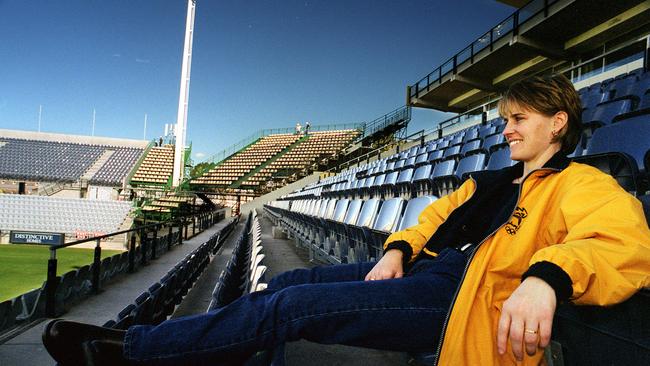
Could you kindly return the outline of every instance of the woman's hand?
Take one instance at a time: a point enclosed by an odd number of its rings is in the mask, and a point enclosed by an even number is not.
[[[399,278],[403,277],[403,266],[402,262],[403,258],[403,252],[396,249],[391,249],[385,253],[379,261],[365,277],[365,281],[382,280],[384,279]]]
[[[535,277],[528,277],[521,283],[508,299],[504,301],[498,327],[497,340],[498,353],[502,355],[506,352],[508,338],[509,338],[514,356],[519,361],[523,361],[523,353],[522,346],[525,346],[526,353],[531,356],[535,354],[539,348],[545,348],[550,342],[553,319],[557,301],[555,292],[551,286],[542,279]]]

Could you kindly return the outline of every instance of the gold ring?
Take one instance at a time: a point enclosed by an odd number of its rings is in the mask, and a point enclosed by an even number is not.
[[[538,333],[537,330],[525,329],[525,333],[533,334],[537,334]]]

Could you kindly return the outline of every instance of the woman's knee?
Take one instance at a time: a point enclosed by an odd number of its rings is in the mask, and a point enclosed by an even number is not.
[[[266,288],[277,290],[283,289],[292,286],[303,284],[310,283],[311,277],[308,269],[296,269],[284,272],[279,274],[275,276],[268,282],[268,287]]]

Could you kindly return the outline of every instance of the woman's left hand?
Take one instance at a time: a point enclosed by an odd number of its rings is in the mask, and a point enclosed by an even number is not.
[[[531,356],[535,354],[539,348],[544,348],[550,343],[553,319],[557,301],[555,291],[546,281],[536,277],[527,277],[503,304],[497,332],[497,346],[499,354],[503,355],[507,349],[507,342],[509,338],[514,357],[519,361],[523,361],[523,345],[527,354]]]

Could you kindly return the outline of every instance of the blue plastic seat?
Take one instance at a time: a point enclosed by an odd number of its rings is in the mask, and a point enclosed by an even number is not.
[[[478,153],[483,151],[482,146],[483,141],[480,139],[475,139],[465,143],[462,147],[460,153],[462,156],[466,156],[470,154]]]
[[[458,166],[456,170],[455,175],[458,179],[458,184],[467,178],[470,173],[484,170],[485,168],[486,154],[482,153],[478,153],[476,154],[470,155],[460,160]]]
[[[500,133],[496,133],[498,134],[493,134],[486,137],[483,144],[483,149],[488,153],[492,153],[493,149],[494,151],[498,145],[505,143],[505,137]]]
[[[444,151],[442,159],[445,160],[449,158],[458,159],[461,155],[461,145],[456,145],[446,148]]]
[[[414,168],[409,168],[403,170],[400,172],[395,185],[395,195],[405,198],[410,198],[412,193],[412,188],[411,181],[413,177]]]
[[[438,163],[435,167],[432,174],[431,178],[437,190],[437,196],[440,197],[449,193],[455,189],[455,185],[456,181],[454,174],[456,166],[456,160],[452,159],[444,160]]]
[[[433,181],[432,183],[431,177],[433,166],[431,165],[425,165],[416,169],[414,173],[412,181],[413,187],[413,192],[416,196],[425,195],[432,195],[434,190]]]
[[[583,125],[588,126],[602,126],[611,124],[615,117],[622,114],[630,112],[632,109],[633,103],[632,99],[625,98],[600,104],[593,110],[587,110],[583,112]]]
[[[435,163],[439,161],[443,158],[443,151],[442,149],[440,150],[436,150],[429,153],[427,157],[427,161],[430,163]]]
[[[427,159],[428,155],[427,153],[424,153],[417,156],[416,157],[414,164],[415,167],[418,167],[429,163]]]
[[[515,165],[516,162],[510,159],[510,150],[507,145],[500,149],[495,151],[491,154],[487,165],[486,170],[496,170]]]

